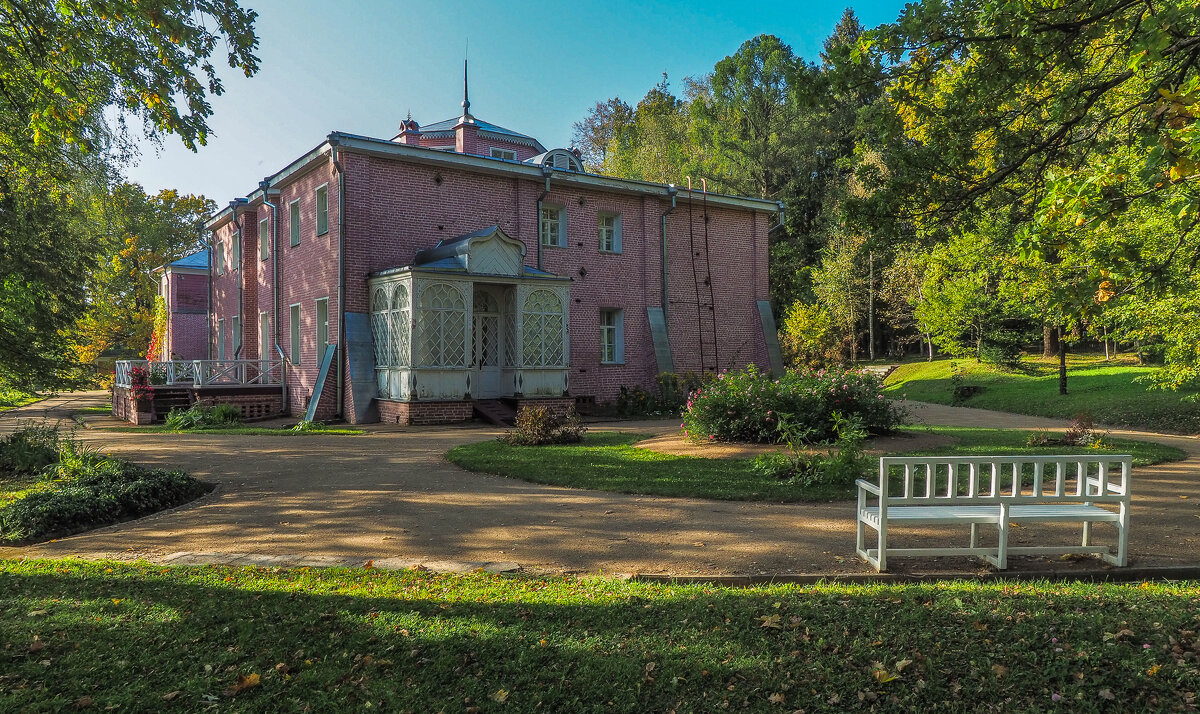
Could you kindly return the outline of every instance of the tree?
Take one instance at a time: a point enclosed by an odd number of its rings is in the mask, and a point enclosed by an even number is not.
[[[634,123],[634,109],[618,97],[614,97],[602,102],[597,102],[583,120],[573,123],[573,145],[580,150],[586,167],[590,170],[596,171],[601,170],[606,163],[617,139],[623,132],[627,132]]]
[[[152,333],[157,285],[151,270],[203,248],[202,222],[217,209],[213,202],[201,196],[183,195],[169,189],[149,197],[138,184],[124,183],[96,196],[88,212],[92,224],[98,227],[96,238],[103,249],[87,280],[87,308],[78,325],[80,361],[89,362],[111,349],[129,355],[143,355]]]
[[[86,197],[107,190],[130,151],[127,122],[140,121],[144,133],[155,141],[174,133],[192,150],[206,142],[212,110],[207,99],[224,91],[213,62],[220,50],[229,65],[251,75],[257,72],[255,12],[241,9],[234,0],[108,0],[104,2],[0,0],[0,137],[0,305],[5,307],[0,323],[1,379],[16,387],[35,388],[71,385],[80,374],[73,349],[74,326],[85,310],[87,266],[93,266],[102,247],[85,215]]]

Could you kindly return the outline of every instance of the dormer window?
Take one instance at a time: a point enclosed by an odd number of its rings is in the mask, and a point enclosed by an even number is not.
[[[494,147],[490,149],[490,158],[514,161],[516,160],[516,154],[514,150],[495,148]]]

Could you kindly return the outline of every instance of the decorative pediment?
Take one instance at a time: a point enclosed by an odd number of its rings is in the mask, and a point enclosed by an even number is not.
[[[433,248],[421,251],[415,257],[414,268],[450,259],[471,274],[517,277],[523,276],[526,248],[523,243],[507,235],[497,224],[490,227],[447,241],[443,241]]]

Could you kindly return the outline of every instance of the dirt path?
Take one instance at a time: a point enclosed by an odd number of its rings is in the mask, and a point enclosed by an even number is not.
[[[156,559],[178,551],[406,558],[489,562],[513,561],[534,572],[721,574],[869,572],[853,553],[853,503],[795,504],[728,502],[627,495],[553,487],[465,472],[445,461],[443,454],[454,445],[491,438],[499,431],[481,426],[401,427],[377,425],[364,436],[262,436],[135,434],[86,429],[80,437],[106,450],[147,465],[182,468],[218,486],[212,494],[172,511],[44,544],[20,548],[0,548],[0,556],[97,556]],[[1187,461],[1136,470],[1132,548],[1135,565],[1176,565],[1200,563],[1200,439],[1119,431],[1119,435],[1161,441],[1189,450]],[[1023,428],[1063,427],[1062,422],[962,408],[914,405],[914,417],[927,423]],[[103,393],[68,395],[0,415],[3,428],[29,416],[68,417],[72,409],[103,402]],[[923,559],[893,568],[929,574],[979,569],[978,561]],[[674,431],[678,423],[662,421],[599,426],[660,435]],[[1046,567],[1046,560],[1014,559],[1012,568]],[[1083,564],[1054,562],[1055,567],[1096,567],[1090,560]]]

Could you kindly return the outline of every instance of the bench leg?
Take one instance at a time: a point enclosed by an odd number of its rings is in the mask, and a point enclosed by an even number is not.
[[[1090,545],[1092,524],[1090,521],[1083,521],[1082,544],[1083,547],[1087,547]]]
[[[883,572],[887,570],[886,553],[886,542],[887,538],[886,534],[887,524],[886,518],[881,518],[878,533],[878,550],[876,567],[879,572]]]
[[[1002,504],[998,526],[998,545],[996,562],[995,563],[998,570],[1005,570],[1007,567],[1007,556],[1009,529],[1009,515],[1007,505]]]
[[[969,544],[972,549],[978,547],[979,538],[978,537],[978,524],[973,522],[970,526],[970,540]]]

